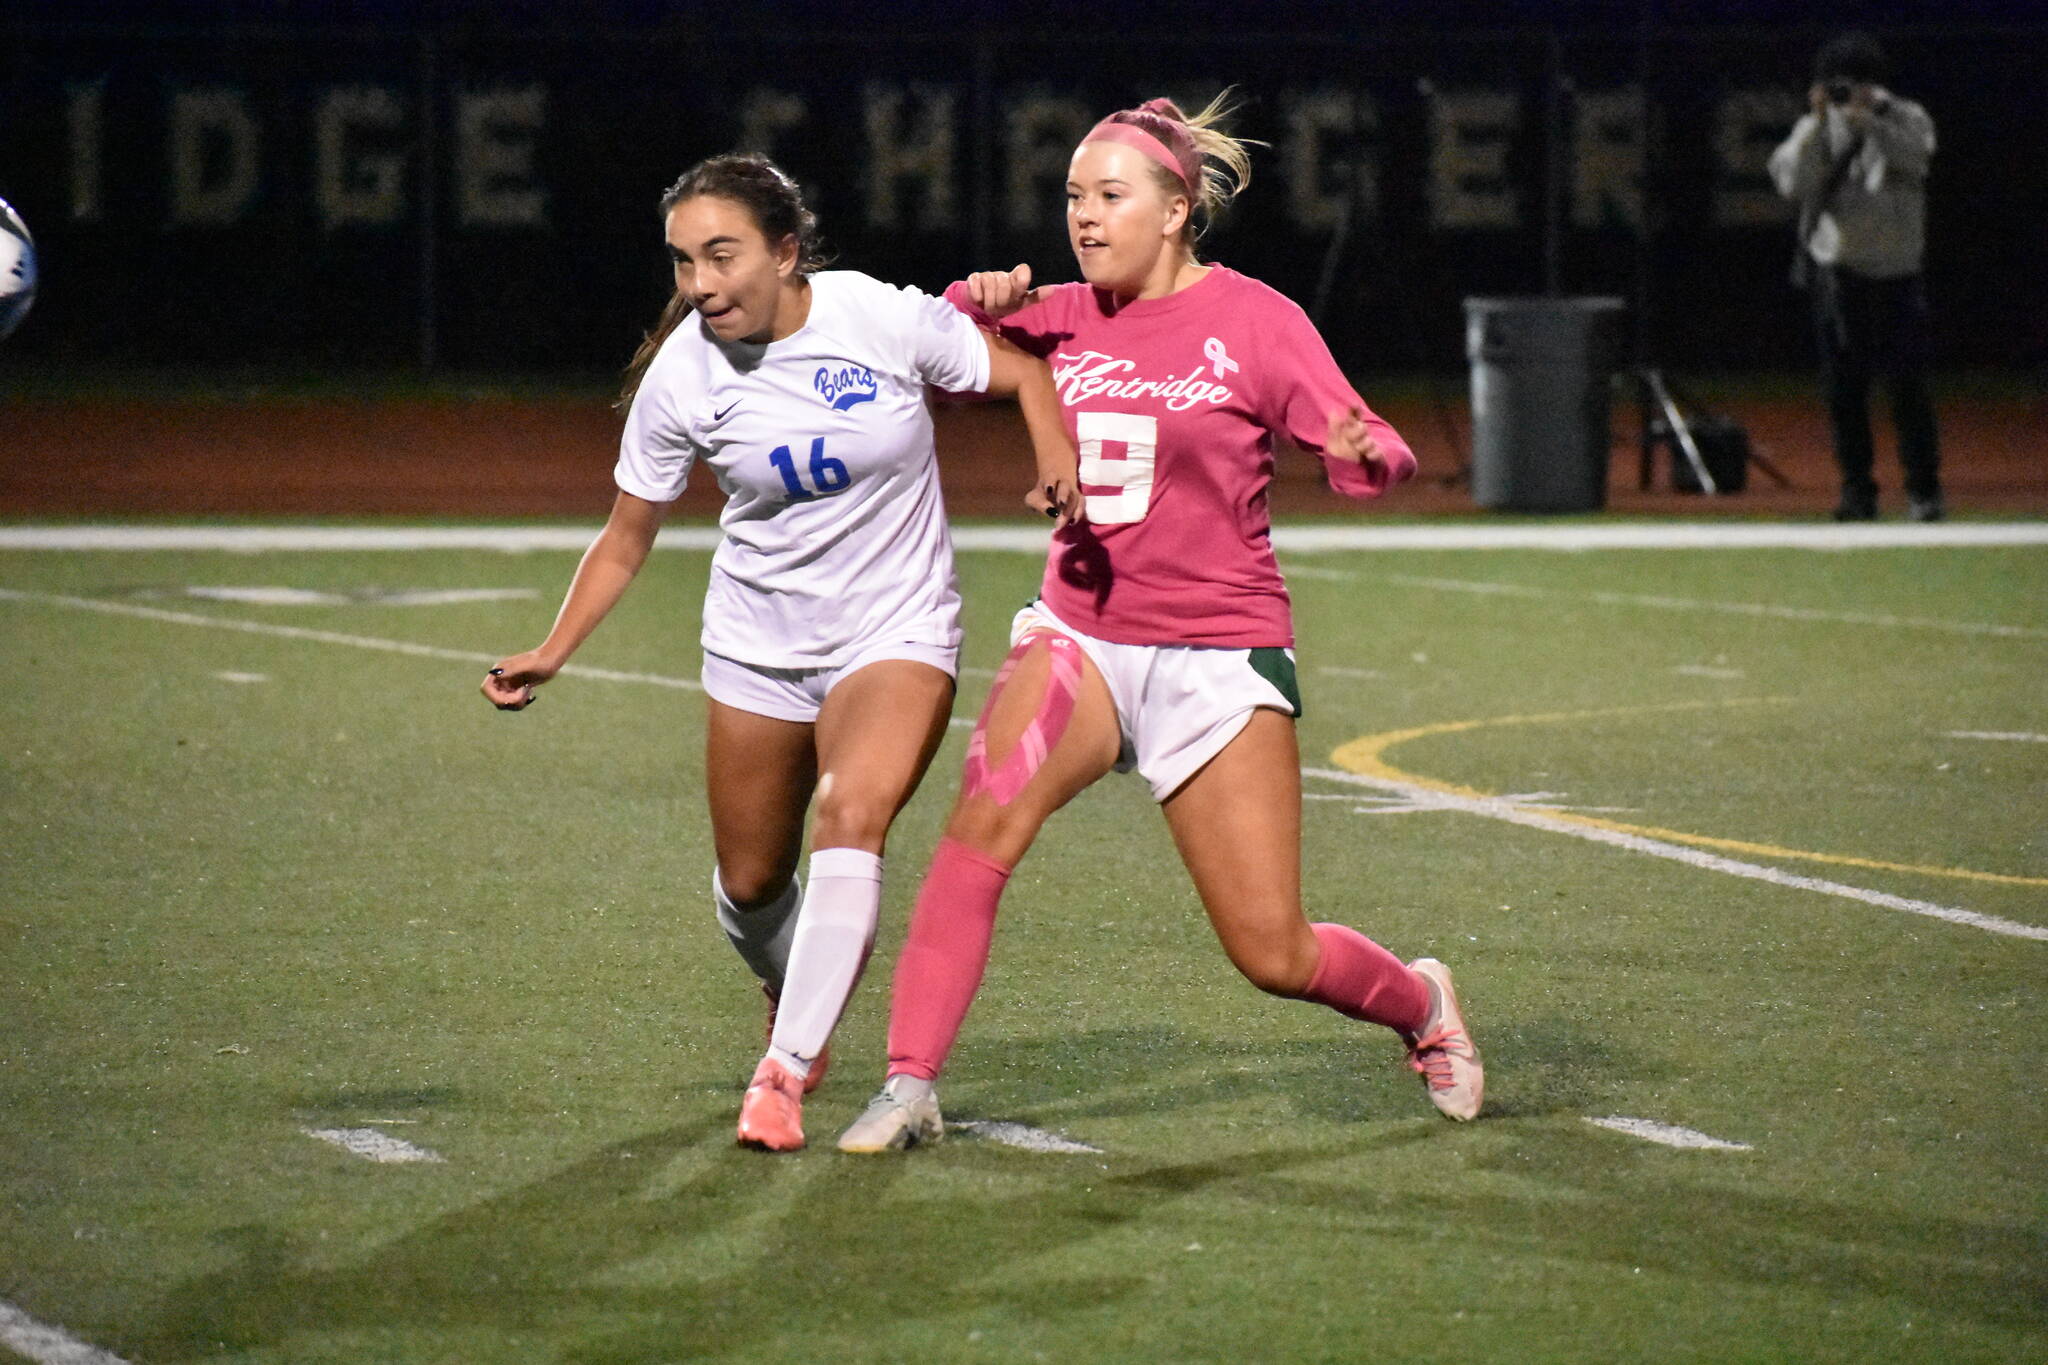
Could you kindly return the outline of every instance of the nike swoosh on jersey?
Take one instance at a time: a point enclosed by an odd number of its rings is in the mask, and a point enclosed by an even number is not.
[[[725,409],[713,412],[713,421],[722,421],[740,404],[737,399],[734,403],[728,405]]]

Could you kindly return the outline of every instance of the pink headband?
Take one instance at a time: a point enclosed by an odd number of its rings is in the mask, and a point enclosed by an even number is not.
[[[1151,106],[1164,101],[1152,101],[1135,111],[1124,111],[1109,116],[1100,122],[1083,138],[1083,142],[1114,142],[1138,150],[1174,174],[1193,193],[1200,177],[1201,157],[1183,128]],[[1124,114],[1133,112],[1152,114],[1165,124],[1174,143],[1183,145],[1171,147],[1156,136],[1133,123],[1122,121]]]

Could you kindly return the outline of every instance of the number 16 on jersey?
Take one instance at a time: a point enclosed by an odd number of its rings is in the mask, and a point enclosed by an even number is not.
[[[811,442],[808,469],[811,487],[806,488],[789,445],[780,446],[771,452],[769,459],[779,473],[792,502],[811,500],[844,490],[851,482],[850,473],[843,462],[824,453],[825,437],[815,437]]]

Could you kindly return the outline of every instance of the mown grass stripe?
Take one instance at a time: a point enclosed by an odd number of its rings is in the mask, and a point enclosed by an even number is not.
[[[174,624],[219,629],[272,637],[491,666],[499,656],[476,651],[466,651],[397,640],[229,618],[103,600],[0,588],[0,600],[78,609]],[[698,691],[702,686],[697,680],[569,665],[559,675]]]
[[[1384,580],[1397,586],[1484,595],[1526,598],[1560,597],[1609,605],[1639,606],[1668,610],[1739,615],[1794,621],[1928,630],[2005,638],[2048,639],[2048,629],[2006,624],[1904,616],[1886,613],[1858,613],[1764,603],[1719,601],[1662,595],[1599,591],[1575,593],[1507,582],[1477,581],[1418,575],[1390,574]]]

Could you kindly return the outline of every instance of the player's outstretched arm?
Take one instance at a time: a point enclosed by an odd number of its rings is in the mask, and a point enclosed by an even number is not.
[[[983,332],[990,354],[989,395],[1016,397],[1034,449],[1037,479],[1026,503],[1054,518],[1062,528],[1081,519],[1083,502],[1079,487],[1077,452],[1065,428],[1057,393],[1047,363],[999,336]]]
[[[620,491],[605,526],[581,560],[552,629],[539,647],[505,658],[485,676],[480,690],[500,710],[522,710],[534,700],[534,689],[554,677],[580,645],[612,609],[644,563],[669,506]]]

